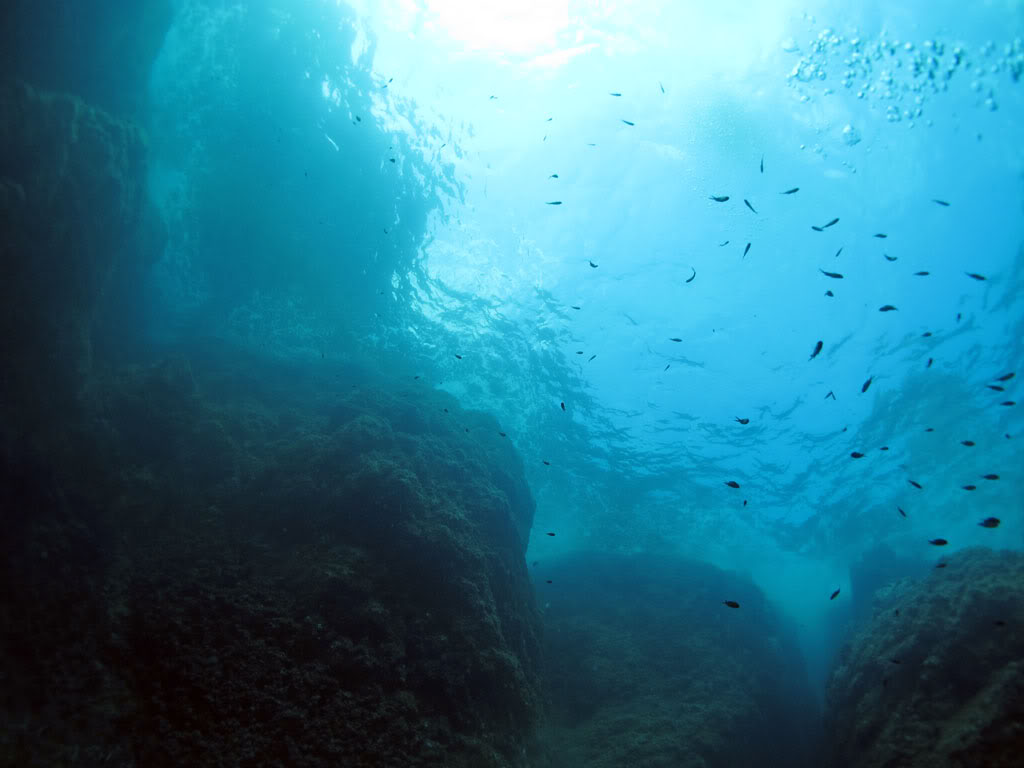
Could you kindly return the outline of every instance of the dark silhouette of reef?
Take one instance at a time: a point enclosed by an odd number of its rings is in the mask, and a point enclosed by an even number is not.
[[[1020,765],[1024,744],[1024,554],[978,548],[965,550],[948,558],[947,565],[920,581],[902,580],[877,592],[875,614],[840,654],[827,689],[826,731],[835,767],[900,766],[927,768],[1007,767]]]
[[[126,357],[116,335],[132,331],[131,296],[162,247],[164,230],[145,195],[145,136],[134,124],[71,95],[48,93],[9,79],[0,86],[0,255],[5,270],[0,289],[0,647],[0,765],[525,766],[539,714],[540,623],[523,558],[534,509],[521,461],[492,418],[462,410],[452,397],[317,358],[287,364],[212,341]]]
[[[671,556],[582,554],[536,567],[545,621],[545,681],[550,713],[543,740],[553,766],[563,768],[617,766],[669,767],[728,766],[812,766],[819,747],[820,721],[792,630],[777,616],[751,581],[709,565]],[[722,605],[725,598],[738,600],[739,610]]]

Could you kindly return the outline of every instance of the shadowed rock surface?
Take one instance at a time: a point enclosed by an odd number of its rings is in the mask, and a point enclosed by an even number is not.
[[[705,564],[670,557],[584,554],[537,565],[534,576],[544,609],[546,686],[550,702],[550,723],[544,738],[553,766],[639,766],[648,767],[763,766],[768,753],[776,766],[810,766],[818,744],[819,721],[793,633],[779,620],[752,582]],[[722,604],[723,599],[737,600],[742,607],[734,610]]]
[[[1020,765],[1024,738],[1024,555],[969,548],[950,557],[946,568],[936,569],[920,583],[904,579],[877,593],[875,616],[841,652],[827,689],[826,731],[835,767],[910,766],[925,768],[1007,767]]]

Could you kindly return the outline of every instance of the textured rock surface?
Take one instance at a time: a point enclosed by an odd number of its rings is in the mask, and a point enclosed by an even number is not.
[[[902,581],[879,593],[874,617],[842,652],[827,688],[826,733],[836,767],[915,766],[933,768],[1020,765],[1024,749],[1024,555],[971,548],[949,558],[947,567],[936,570],[923,582]]]
[[[544,601],[546,686],[550,700],[550,724],[545,735],[551,765],[563,768],[629,766],[659,767],[764,766],[769,753],[774,766],[811,766],[820,726],[794,639],[751,583],[707,565],[668,557],[579,555],[553,563],[539,563],[536,571]],[[734,610],[721,604],[723,599],[738,599],[742,607]]]
[[[145,142],[138,128],[72,96],[39,92],[24,83],[0,81],[0,222],[4,234],[0,241],[0,262],[5,266],[0,286],[0,355],[11,364],[1,383],[3,417],[10,423],[20,422],[25,429],[37,429],[57,411],[66,413],[81,393],[94,362],[93,333],[105,301],[111,301],[115,280],[137,275],[158,255],[163,231],[145,193]]]
[[[523,766],[539,711],[539,622],[522,555],[534,508],[517,455],[489,417],[461,411],[451,398],[337,371],[326,380],[265,364],[257,381],[247,373],[254,364],[220,348],[203,361],[179,359],[128,369],[95,385],[101,407],[87,426],[71,432],[73,465],[53,466],[54,452],[34,456],[9,442],[1,504],[6,513],[0,609],[4,722],[15,724],[0,737],[0,764],[228,765]]]

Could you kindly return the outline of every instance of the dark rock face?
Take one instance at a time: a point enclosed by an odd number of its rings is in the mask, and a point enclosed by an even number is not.
[[[11,363],[0,385],[1,415],[27,429],[43,428],[40,422],[73,408],[93,366],[93,334],[96,321],[119,276],[138,274],[159,255],[163,235],[161,225],[145,194],[145,141],[138,128],[68,95],[41,93],[19,82],[0,82],[0,228],[0,262],[5,266],[0,286],[0,355]]]
[[[107,111],[120,115],[136,112],[143,103],[150,67],[158,52],[173,18],[172,0],[147,0],[141,3],[122,0],[90,0],[86,3],[69,0],[5,0],[0,9],[0,71],[46,90],[73,93]]]
[[[922,582],[903,581],[879,592],[875,615],[841,654],[827,689],[826,731],[835,767],[898,766],[941,768],[1017,766],[1024,748],[1024,554],[970,548],[949,558],[947,567],[936,570]]]
[[[580,555],[537,567],[545,626],[545,683],[550,702],[550,723],[544,738],[552,766],[563,768],[613,766],[812,766],[820,725],[794,638],[779,621],[754,585],[712,566],[670,557],[597,555]],[[723,599],[739,600],[739,610],[722,605]]]
[[[241,403],[237,395],[251,365],[221,349],[214,371],[183,359],[122,371],[97,383],[99,409],[71,452],[84,462],[55,468],[44,453],[29,462],[23,450],[5,465],[3,509],[21,511],[17,520],[4,520],[2,630],[4,722],[17,724],[0,737],[0,764],[70,763],[133,765],[215,765],[524,766],[539,711],[539,619],[522,557],[534,507],[516,454],[488,417],[461,411],[452,399],[370,380],[324,392],[324,383],[266,365]]]

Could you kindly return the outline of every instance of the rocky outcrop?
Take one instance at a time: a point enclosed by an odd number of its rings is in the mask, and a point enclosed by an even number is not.
[[[313,376],[307,368],[261,364],[220,347],[208,356],[128,368],[96,385],[99,408],[68,450],[82,462],[53,467],[50,454],[5,465],[3,508],[32,510],[7,527],[2,556],[3,719],[16,725],[0,737],[0,764],[218,765],[525,766],[539,712],[540,623],[522,556],[534,509],[518,457],[490,417],[462,411],[452,398],[339,369]]]
[[[877,593],[875,616],[853,639],[840,655],[827,689],[826,731],[836,768],[891,766],[950,768],[1017,766],[1024,751],[1024,602],[1024,554],[970,548],[956,554],[922,581],[902,580]]]
[[[549,563],[537,563],[535,576],[544,606],[546,690],[550,699],[550,720],[544,739],[550,765],[560,768],[638,766],[692,767],[765,765],[768,753],[774,766],[809,766],[818,742],[819,722],[794,637],[752,583],[709,565],[666,556],[580,555]],[[738,600],[738,610],[722,604],[725,599]]]
[[[113,284],[127,275],[137,275],[159,255],[163,229],[145,194],[145,142],[141,131],[132,123],[117,119],[73,96],[39,92],[21,82],[0,82],[0,260],[5,270],[0,285],[0,354],[8,363],[0,387],[0,417],[28,432],[57,423],[76,406],[94,363],[93,333],[105,302],[113,301]]]

